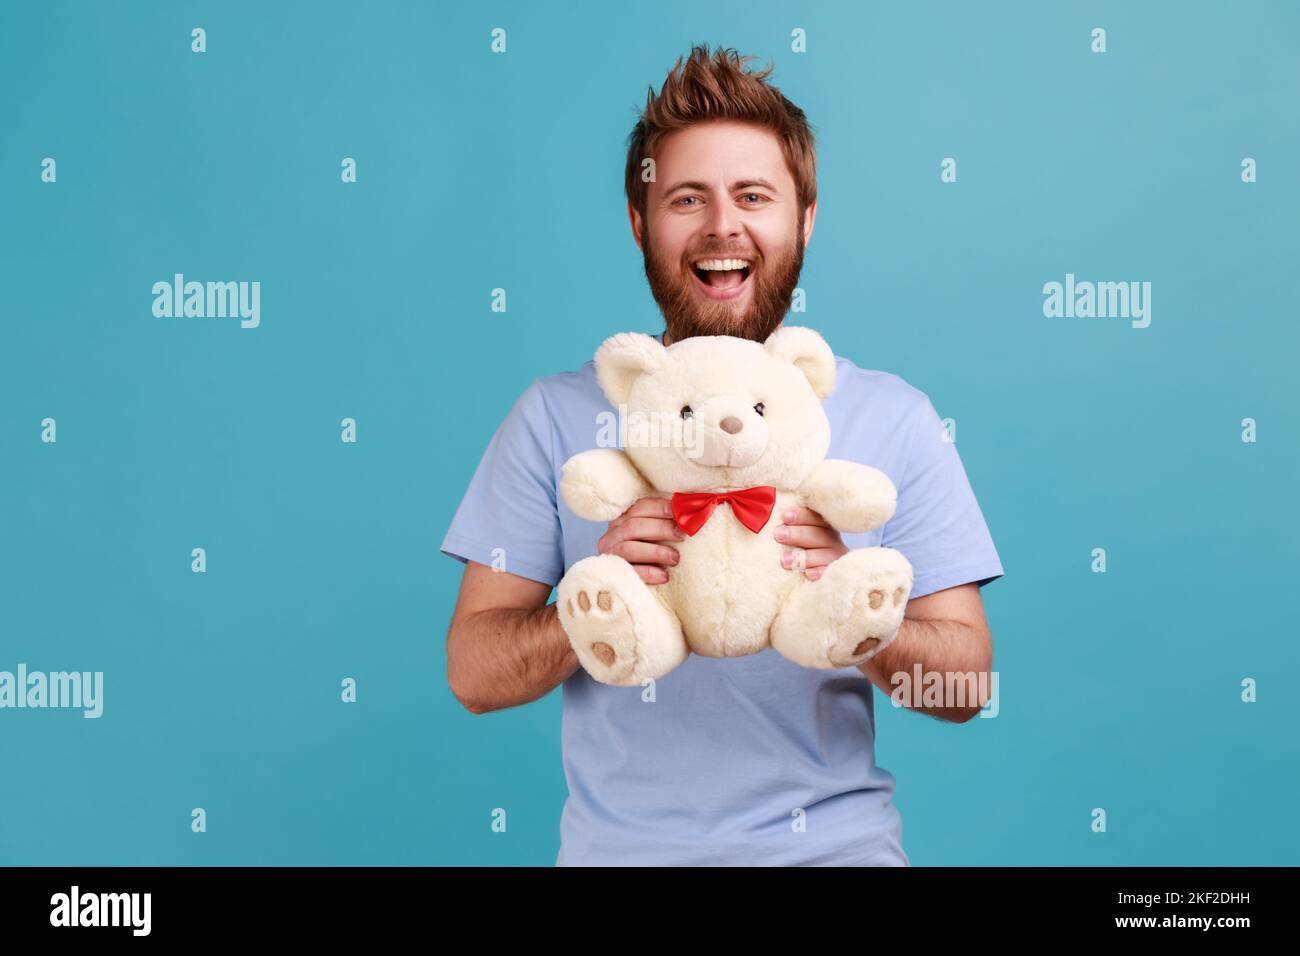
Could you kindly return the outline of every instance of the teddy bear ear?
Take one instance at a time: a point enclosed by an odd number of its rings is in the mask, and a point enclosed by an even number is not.
[[[793,363],[806,376],[818,398],[824,399],[832,393],[835,387],[836,373],[834,354],[821,335],[811,328],[781,326],[765,341],[764,346],[776,360]]]
[[[625,403],[635,381],[640,375],[654,372],[663,367],[667,357],[667,349],[657,338],[641,333],[626,332],[617,334],[604,341],[597,351],[594,360],[597,380],[607,398],[615,406]]]

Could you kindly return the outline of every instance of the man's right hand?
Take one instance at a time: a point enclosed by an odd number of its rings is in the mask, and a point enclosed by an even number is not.
[[[676,524],[668,499],[648,497],[638,499],[622,515],[610,522],[606,532],[598,541],[597,552],[601,554],[614,554],[627,560],[647,585],[664,584],[669,578],[668,567],[679,562],[679,552],[667,542],[684,540],[686,536]]]

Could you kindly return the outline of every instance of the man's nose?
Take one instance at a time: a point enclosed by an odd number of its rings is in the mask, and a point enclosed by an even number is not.
[[[733,416],[727,416],[718,424],[721,429],[729,434],[735,434],[742,430],[743,424],[740,419]]]
[[[739,234],[739,221],[733,210],[726,201],[714,202],[710,216],[708,234],[713,237],[731,237]]]

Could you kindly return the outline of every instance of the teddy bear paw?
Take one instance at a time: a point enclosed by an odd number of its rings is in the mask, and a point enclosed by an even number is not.
[[[563,596],[564,627],[579,662],[596,679],[605,683],[618,685],[628,683],[637,663],[637,645],[634,625],[626,605],[613,590],[580,587]]]
[[[606,554],[585,558],[574,565],[559,583],[557,599],[558,616],[581,665],[595,681],[617,686],[635,686],[668,673],[688,656],[689,650],[676,616],[652,593],[630,564],[620,557]]]
[[[867,580],[854,589],[850,598],[833,611],[831,623],[834,635],[827,656],[834,667],[855,666],[883,651],[896,637],[904,616],[912,582],[911,568],[897,552],[889,553],[889,549],[871,549],[877,551],[876,560],[878,564],[872,568]]]
[[[836,629],[836,637],[828,655],[833,664],[840,667],[855,666],[879,653],[893,641],[901,624],[907,591],[905,587],[899,586],[890,591],[873,587],[866,595],[868,607],[881,613],[873,615],[855,614],[853,620],[859,620],[868,616],[869,622],[864,630],[861,626],[847,626]]]

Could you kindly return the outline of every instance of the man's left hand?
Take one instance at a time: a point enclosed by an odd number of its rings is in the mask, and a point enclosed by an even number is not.
[[[784,568],[802,569],[809,580],[817,580],[824,572],[825,567],[849,550],[842,540],[840,533],[828,525],[823,517],[817,512],[805,507],[791,507],[782,513],[782,523],[774,531],[775,538],[783,547],[781,562]]]

